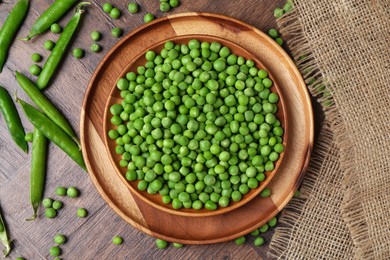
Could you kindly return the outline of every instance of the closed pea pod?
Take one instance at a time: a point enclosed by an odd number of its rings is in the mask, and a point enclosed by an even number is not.
[[[35,22],[32,27],[29,33],[29,35],[23,40],[29,40],[34,37],[44,32],[50,28],[52,24],[53,24],[67,12],[77,1],[78,0],[56,0]]]
[[[19,29],[27,14],[29,5],[29,0],[19,0],[14,7],[8,16],[4,24],[0,30],[0,74],[6,61],[9,48],[13,40],[16,33]]]
[[[85,170],[87,169],[85,165],[82,154],[79,148],[73,140],[60,128],[52,121],[37,109],[22,100],[18,99],[17,101],[22,107],[22,108],[30,122],[38,129],[41,131],[43,135],[59,147],[68,155],[81,167]]]
[[[55,46],[47,60],[37,80],[37,86],[41,89],[46,88],[50,80],[58,66],[71,40],[74,33],[77,28],[80,21],[81,16],[84,12],[83,7],[90,3],[86,2],[82,2],[76,7],[75,13],[66,26],[63,31]]]
[[[16,78],[18,82],[31,99],[50,119],[55,123],[79,145],[78,139],[71,126],[67,119],[61,113],[47,98],[35,85],[32,81],[25,76],[19,73],[20,72],[15,72]]]
[[[8,236],[5,224],[0,210],[0,240],[1,242],[4,246],[4,251],[3,249],[4,257],[5,257],[8,255],[11,250],[11,243],[8,237]]]
[[[10,133],[14,141],[23,151],[27,153],[28,149],[28,145],[25,139],[25,132],[18,113],[10,95],[9,94],[6,89],[0,86],[0,110],[3,115]]]
[[[47,147],[47,140],[45,136],[35,127],[33,134],[32,155],[31,163],[30,182],[30,196],[31,204],[33,208],[33,216],[29,220],[34,220],[36,217],[38,208],[42,200],[44,191],[44,186],[46,174],[46,169]]]

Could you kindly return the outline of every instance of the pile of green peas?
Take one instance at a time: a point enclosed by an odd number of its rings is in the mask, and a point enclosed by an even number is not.
[[[284,130],[276,116],[279,98],[278,94],[271,91],[273,83],[264,69],[258,69],[253,61],[233,54],[229,48],[217,42],[202,42],[194,39],[182,45],[167,41],[159,54],[150,50],[145,53],[146,65],[138,67],[136,72],[130,72],[117,81],[117,86],[123,99],[120,104],[115,104],[110,107],[112,128],[108,133],[109,138],[116,141],[115,153],[121,156],[120,166],[127,169],[126,178],[129,182],[138,180],[137,189],[153,194],[160,194],[165,205],[171,203],[174,209],[186,208],[215,210],[219,207],[227,207],[232,201],[238,202],[252,189],[256,189],[266,177],[265,172],[274,170],[275,163],[284,150],[283,139]]]

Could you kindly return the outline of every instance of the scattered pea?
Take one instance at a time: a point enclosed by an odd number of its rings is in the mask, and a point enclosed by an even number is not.
[[[50,51],[54,48],[55,44],[52,40],[47,40],[46,42],[45,40],[44,47],[45,49]]]
[[[83,49],[79,48],[74,48],[76,49],[73,49],[72,55],[77,59],[79,59],[83,57],[84,57],[85,53]]]
[[[160,11],[164,12],[168,12],[171,8],[170,4],[166,2],[161,2],[160,5]]]
[[[68,197],[74,198],[78,197],[80,192],[79,191],[77,188],[73,187],[70,187],[68,188],[66,193]]]
[[[262,246],[265,242],[264,238],[262,237],[258,237],[254,240],[254,244],[257,248],[258,247]]]
[[[293,196],[296,198],[300,197],[300,191],[298,190],[296,190]]]
[[[88,216],[88,211],[84,208],[79,208],[77,211],[77,216],[81,218],[84,218]]]
[[[42,204],[44,208],[51,208],[53,203],[53,200],[50,198],[45,198],[42,200]]]
[[[119,9],[115,7],[113,8],[112,9],[109,14],[110,14],[110,17],[114,19],[118,19],[121,15],[121,13]]]
[[[284,10],[280,8],[276,8],[274,11],[274,14],[275,18],[279,18],[284,14]]]
[[[63,203],[61,201],[55,200],[53,203],[52,207],[54,208],[52,209],[58,210],[62,208],[63,207]]]
[[[47,208],[45,211],[45,216],[50,219],[51,219],[57,216],[57,211],[53,208]]]
[[[282,38],[279,37],[274,40],[281,46],[283,45],[283,41]]]
[[[60,245],[65,244],[65,243],[67,239],[63,234],[57,234],[53,239],[55,244]]]
[[[92,31],[91,34],[91,39],[94,41],[100,41],[102,37],[102,34],[100,32],[96,31]]]
[[[139,9],[139,7],[137,3],[133,2],[132,2],[128,4],[128,11],[133,14],[138,13]]]
[[[41,55],[37,53],[33,53],[31,57],[31,58],[33,62],[38,62],[42,61],[42,56]]]
[[[178,243],[173,243],[173,246],[176,248],[181,248],[185,245]]]
[[[55,23],[53,24],[52,24],[50,28],[52,33],[59,34],[62,32],[62,29],[60,25],[56,23]]]
[[[111,32],[112,36],[116,38],[122,37],[121,36],[123,32],[121,28],[115,27],[117,28],[113,28]]]
[[[259,231],[262,233],[266,233],[264,232],[268,231],[269,227],[268,224],[265,224],[259,228]]]
[[[273,38],[276,39],[278,36],[279,35],[277,30],[273,28],[272,28],[268,31],[268,35]]]
[[[50,255],[56,257],[60,255],[61,255],[61,251],[60,247],[56,246],[54,246],[50,248]]]
[[[291,11],[293,7],[292,3],[288,1],[287,1],[283,7],[283,9],[286,13]]]
[[[122,244],[123,242],[123,241],[122,237],[118,236],[114,236],[116,237],[113,237],[112,242],[113,244],[118,245]]]
[[[108,2],[107,2],[103,4],[102,8],[105,13],[110,13],[113,8],[112,4]]]
[[[98,53],[99,52],[103,49],[102,48],[99,44],[95,43],[92,43],[90,48],[92,52]]]
[[[23,257],[18,257],[16,258],[14,259],[16,260],[27,260]]]
[[[179,6],[180,4],[180,0],[169,0],[169,5],[173,8],[175,8]]]
[[[267,224],[268,224],[268,226],[272,227],[276,226],[277,223],[277,219],[278,218],[274,217],[270,219]]]
[[[168,244],[168,242],[164,240],[160,239],[156,239],[155,243],[156,243],[157,248],[162,249],[163,249],[167,248]]]
[[[33,140],[33,134],[34,133],[30,132],[26,134],[25,137],[25,141],[30,142],[34,141]]]
[[[153,14],[149,13],[145,14],[144,18],[144,22],[147,23],[148,23],[154,20],[155,18]]]
[[[246,241],[246,237],[244,236],[242,236],[236,239],[235,240],[235,244],[238,245],[243,245]]]
[[[34,64],[30,66],[29,71],[32,75],[37,76],[39,75],[42,69],[41,68],[41,67],[35,64]]]

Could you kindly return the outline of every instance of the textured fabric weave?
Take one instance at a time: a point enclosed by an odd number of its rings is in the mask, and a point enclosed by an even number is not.
[[[279,18],[278,23],[282,36],[287,43],[299,69],[304,77],[312,94],[318,98],[324,109],[326,125],[320,135],[303,188],[306,199],[296,200],[283,212],[281,221],[285,226],[277,229],[270,246],[270,256],[278,258],[295,259],[312,259],[316,258],[331,259],[390,259],[390,1],[386,0],[296,0],[292,11]]]

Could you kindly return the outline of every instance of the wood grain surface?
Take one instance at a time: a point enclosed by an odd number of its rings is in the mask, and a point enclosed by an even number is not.
[[[157,259],[161,258],[174,259],[257,259],[266,257],[267,245],[257,249],[250,242],[240,247],[231,242],[210,245],[190,246],[180,249],[171,247],[166,250],[158,250],[154,245],[154,239],[140,232],[128,224],[112,211],[97,192],[90,179],[76,164],[54,145],[50,144],[48,163],[48,172],[45,196],[56,198],[54,191],[56,186],[77,186],[81,191],[81,197],[76,199],[61,199],[65,206],[59,213],[57,218],[49,220],[45,218],[41,209],[38,219],[34,222],[24,221],[31,215],[32,211],[29,201],[29,179],[30,157],[19,150],[12,141],[5,125],[1,118],[0,124],[0,201],[13,241],[14,249],[10,256],[11,260],[21,255],[28,259],[50,259],[49,250],[53,243],[52,239],[56,233],[61,232],[69,237],[69,241],[63,247],[63,259]],[[158,9],[158,0],[138,0],[142,7],[140,14],[130,15],[126,10],[126,1],[114,0],[110,1],[122,10],[122,17],[114,21],[98,8],[104,1],[95,1],[84,16],[76,37],[72,43],[72,48],[81,47],[87,50],[86,56],[80,60],[74,59],[70,54],[66,56],[50,86],[45,93],[52,101],[67,117],[75,129],[79,130],[80,111],[84,94],[89,80],[96,67],[104,55],[118,40],[112,37],[110,32],[113,27],[120,26],[126,34],[143,24],[142,16],[148,11],[162,17],[163,15]],[[182,0],[182,5],[168,14],[192,11],[214,12],[235,17],[264,31],[275,26],[273,11],[276,7],[283,5],[284,1],[278,0],[244,0],[238,1],[216,0]],[[18,41],[14,43],[2,74],[0,74],[0,84],[12,92],[17,91],[19,97],[29,100],[18,86],[14,76],[15,69],[28,75],[28,67],[33,63],[30,59],[32,53],[37,52],[47,58],[50,53],[43,48],[44,41],[48,39],[57,40],[58,36],[49,32],[28,43]],[[34,20],[54,1],[41,0],[32,2],[29,13],[18,37],[26,36]],[[92,42],[89,35],[92,30],[100,30],[104,35],[100,43],[104,50],[98,54],[91,53],[88,48]],[[0,25],[4,22],[16,0],[0,2]],[[77,207],[86,207],[89,211],[89,217],[85,219],[76,218]],[[124,239],[124,244],[120,246],[112,245],[111,240],[114,235],[121,235]],[[21,117],[27,130],[32,131],[32,127],[24,116]],[[70,11],[60,22],[63,27],[72,15]],[[269,242],[273,231],[264,234],[265,239]],[[321,113],[317,106],[316,113]],[[317,117],[319,123],[322,117]]]

